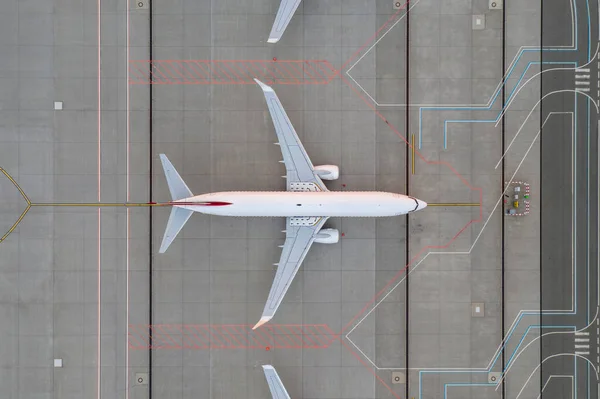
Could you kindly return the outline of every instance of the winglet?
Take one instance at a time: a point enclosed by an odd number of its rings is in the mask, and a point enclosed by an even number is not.
[[[259,321],[252,329],[253,330],[254,330],[263,325],[272,319],[268,316],[263,316]]]
[[[274,91],[271,87],[267,85],[255,78],[254,79],[254,80],[261,88],[264,92],[274,92]]]

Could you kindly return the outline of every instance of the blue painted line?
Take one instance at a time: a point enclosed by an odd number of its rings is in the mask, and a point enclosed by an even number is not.
[[[444,384],[444,399],[447,399],[447,391],[448,387],[475,386],[485,386],[490,387],[496,385],[493,383],[471,383],[467,384],[459,383],[446,383],[448,384]]]
[[[423,110],[490,110],[497,99],[499,94],[513,72],[525,52],[538,51],[578,51],[578,23],[576,2],[572,1],[572,7],[575,35],[573,48],[529,49],[521,49],[514,64],[509,70],[502,83],[493,95],[489,106],[483,107],[420,107],[419,112],[419,148],[422,148],[422,122]],[[488,369],[479,371],[470,371],[471,374],[489,372],[493,367],[524,316],[532,315],[539,316],[540,312],[525,312],[520,314],[514,326],[509,332],[503,345]],[[587,189],[588,205],[587,236],[589,248],[589,191],[590,179],[589,172],[590,118],[591,114],[589,98],[586,98],[587,104],[587,115],[588,119],[587,130],[588,151],[587,158]],[[577,294],[578,290],[577,269],[575,264],[573,271],[574,300],[572,311],[564,312],[550,312],[540,311],[544,315],[576,315],[578,307]],[[576,326],[551,326],[529,325],[509,359],[505,367],[510,366],[515,359],[516,353],[522,345],[529,331],[534,328],[570,328],[576,331]],[[572,139],[573,145],[573,165],[577,165],[577,94],[574,98],[574,113],[573,120],[574,130]],[[447,148],[447,127],[449,123],[465,122],[470,123],[488,123],[497,122],[502,114],[504,107],[495,120],[444,120],[444,148]],[[577,209],[573,206],[573,257],[577,260]],[[422,399],[422,379],[424,373],[465,373],[464,371],[438,370],[434,371],[419,371],[419,399]],[[588,23],[588,63],[591,59],[591,17],[589,5],[589,0],[586,0]],[[532,64],[539,64],[541,62],[530,62],[509,95],[507,103],[512,99],[524,76]],[[447,387],[452,386],[488,386],[492,384],[452,383],[444,385],[444,398],[447,398]],[[575,167],[573,172],[574,202],[577,202],[577,168]],[[577,68],[580,63],[576,62],[545,62],[541,64],[556,64],[573,65]],[[587,319],[589,324],[590,313],[589,302],[589,285],[586,287],[587,299]],[[577,357],[574,357],[574,378],[577,382]],[[589,253],[586,253],[586,259],[588,280],[589,284]],[[590,395],[589,378],[589,362],[587,369],[588,391],[588,399]],[[574,386],[574,398],[577,398],[577,390]],[[599,22],[599,39],[600,37],[600,20]]]
[[[447,111],[459,111],[463,110],[468,111],[476,111],[481,110],[486,111],[491,110],[509,77],[518,63],[516,62],[507,75],[505,80],[498,87],[493,95],[489,105],[488,106],[468,107],[463,106],[455,107],[419,107],[419,150],[422,146],[422,119],[424,110]],[[531,65],[541,64],[550,65],[572,65],[577,66],[577,62],[546,62],[542,63],[538,61],[529,62],[529,63],[512,89],[506,102],[508,103],[513,97],[524,78]],[[500,118],[505,109],[504,107],[499,112],[498,116],[493,120],[444,120],[444,149],[447,149],[447,123],[454,123],[458,122],[471,123],[486,123],[497,122]]]

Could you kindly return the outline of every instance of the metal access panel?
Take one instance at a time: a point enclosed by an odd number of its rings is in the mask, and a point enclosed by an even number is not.
[[[135,376],[135,385],[148,385],[148,373],[136,373]]]
[[[501,373],[499,372],[491,372],[489,373],[488,374],[488,383],[498,383],[501,377]]]
[[[395,384],[401,384],[406,383],[406,378],[404,373],[402,372],[392,372],[392,383]]]
[[[149,9],[149,0],[131,0],[133,4],[132,4],[134,9],[142,9],[144,10]]]
[[[393,0],[393,7],[396,11],[397,10],[401,9],[404,4],[404,2],[402,1],[397,1]]]
[[[503,8],[503,0],[489,0],[489,9],[492,10],[502,10]]]

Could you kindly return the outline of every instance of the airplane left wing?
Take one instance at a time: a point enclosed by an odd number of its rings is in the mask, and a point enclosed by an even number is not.
[[[273,399],[291,399],[284,386],[276,371],[273,366],[269,365],[263,365],[263,370]]]
[[[286,223],[286,238],[276,273],[265,307],[261,318],[257,324],[252,328],[255,329],[266,323],[272,318],[283,299],[310,248],[328,217],[301,218],[292,218],[288,217]],[[314,218],[314,224],[308,225],[310,220]]]
[[[281,0],[280,6],[274,23],[270,34],[268,39],[268,43],[274,43],[278,42],[281,38],[285,30],[289,24],[293,16],[300,4],[302,0]]]
[[[314,167],[303,146],[299,139],[295,130],[274,90],[269,86],[256,79],[254,79],[263,91],[265,98],[275,129],[278,141],[282,154],[287,173],[287,191],[328,191],[322,180],[315,172]]]

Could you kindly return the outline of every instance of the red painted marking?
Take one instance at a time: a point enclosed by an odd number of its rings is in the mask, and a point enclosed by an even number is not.
[[[386,384],[377,374],[372,366],[365,363],[364,359],[363,359],[357,354],[342,340],[340,340],[341,343],[363,366],[367,368],[376,379],[387,388],[392,395],[397,399],[401,399],[399,395],[393,392],[389,385]]]
[[[205,202],[169,202],[170,205],[174,205],[199,206],[226,206],[231,205],[233,204],[228,202],[214,201],[209,201]]]
[[[267,346],[265,349],[267,351],[271,350],[269,349],[271,348]]]
[[[339,70],[343,70],[359,53],[363,51],[365,47],[369,45],[390,22],[397,18],[402,11],[409,5],[410,0],[409,0],[394,14],[384,23],[370,39],[351,56],[342,66]]]
[[[171,85],[184,84],[188,85],[209,84],[255,84],[254,77],[267,83],[276,81],[281,84],[326,84],[339,74],[327,60],[278,60],[275,56],[272,60],[130,60],[129,65],[130,74],[129,79],[129,84],[142,84]],[[262,67],[257,69],[257,64]]]
[[[483,201],[481,188],[472,187],[467,180],[458,173],[456,169],[446,162],[434,161],[427,161],[420,152],[415,150],[416,155],[428,164],[436,164],[445,166],[453,172],[461,181],[466,186],[472,190],[479,191],[479,218],[471,220],[450,239],[445,245],[427,246],[423,248],[409,261],[407,265],[394,276],[360,311],[345,325],[337,336],[338,338],[350,327],[356,322],[358,318],[366,312],[380,297],[386,293],[389,289],[405,272],[408,273],[410,266],[414,264],[424,253],[430,249],[441,249],[446,248],[472,224],[480,222],[483,218],[483,211],[482,207]],[[344,82],[374,111],[376,115],[384,121],[392,130],[397,135],[411,148],[413,147],[400,132],[361,94],[341,73],[357,55],[361,53],[370,43],[376,39],[380,32],[400,15],[400,12],[408,6],[410,0],[403,5],[401,10],[392,15],[386,23],[380,27],[374,35],[345,62],[336,74],[339,73]],[[356,353],[340,338],[342,344],[360,363],[370,371],[373,375],[395,398],[401,399],[391,388],[376,372],[372,365],[366,363],[363,358]]]

